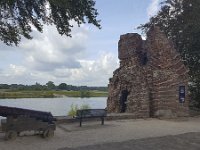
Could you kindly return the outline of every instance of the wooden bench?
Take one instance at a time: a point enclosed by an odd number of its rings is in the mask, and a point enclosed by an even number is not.
[[[80,127],[82,126],[82,122],[84,118],[100,118],[101,120],[101,124],[104,125],[104,118],[106,117],[107,113],[108,112],[104,109],[85,109],[81,110],[77,110],[76,114],[76,118],[80,120]]]

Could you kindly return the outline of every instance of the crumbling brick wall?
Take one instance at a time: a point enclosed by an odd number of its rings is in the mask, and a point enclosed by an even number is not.
[[[121,108],[121,99],[123,90],[127,90],[129,94],[128,94],[126,102],[126,112],[131,113],[137,118],[146,117],[165,117],[188,116],[188,98],[186,93],[185,102],[183,103],[179,103],[179,86],[185,86],[187,92],[188,86],[187,87],[188,81],[187,69],[184,65],[179,54],[175,49],[171,41],[162,33],[158,27],[154,27],[148,32],[146,41],[143,41],[140,35],[135,33],[129,33],[121,36],[119,41],[118,48],[120,63],[120,67],[114,72],[113,76],[110,80],[109,86],[109,94],[107,102],[107,108],[109,112],[114,112],[119,113]]]

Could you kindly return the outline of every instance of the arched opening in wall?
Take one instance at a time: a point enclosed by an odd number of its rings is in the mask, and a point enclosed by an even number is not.
[[[127,108],[127,98],[129,93],[128,90],[123,90],[121,91],[120,100],[120,113],[122,113],[126,112]]]

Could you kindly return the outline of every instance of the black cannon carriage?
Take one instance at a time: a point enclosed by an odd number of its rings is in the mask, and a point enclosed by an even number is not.
[[[55,122],[56,120],[52,115],[50,112],[37,111],[35,110],[26,109],[11,107],[4,106],[0,106],[0,116],[6,117],[6,119],[2,119],[1,122],[1,127],[3,132],[5,132],[5,139],[8,140],[14,139],[21,133],[19,132],[28,131],[35,131],[41,134],[44,138],[48,138],[53,136],[56,128]]]

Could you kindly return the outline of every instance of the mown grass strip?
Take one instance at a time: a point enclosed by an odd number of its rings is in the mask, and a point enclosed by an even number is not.
[[[0,97],[1,99],[8,98],[52,98],[65,96],[70,97],[107,97],[108,93],[109,92],[97,91],[57,91],[53,90],[51,91],[14,91],[16,92],[10,91],[1,91],[0,93]]]

